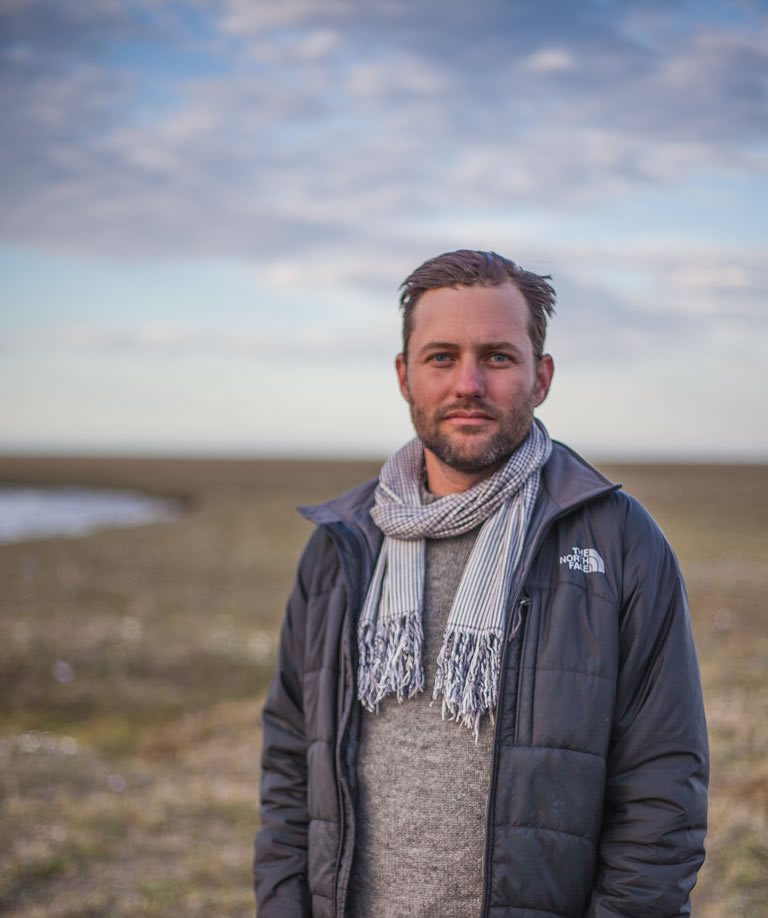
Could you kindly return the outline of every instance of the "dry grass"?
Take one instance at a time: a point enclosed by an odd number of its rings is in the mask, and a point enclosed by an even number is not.
[[[0,691],[0,914],[17,918],[70,918],[187,915],[240,916],[253,913],[249,874],[252,833],[256,824],[260,700],[270,672],[279,620],[298,554],[310,528],[291,510],[294,504],[319,500],[376,473],[376,463],[335,463],[22,459],[0,459],[0,481],[120,485],[184,497],[188,512],[176,522],[107,532],[78,539],[52,539],[0,546]],[[677,548],[688,582],[705,687],[713,757],[709,856],[694,895],[698,918],[764,915],[768,892],[768,641],[765,626],[768,573],[768,468],[632,466],[604,469],[647,504]]]

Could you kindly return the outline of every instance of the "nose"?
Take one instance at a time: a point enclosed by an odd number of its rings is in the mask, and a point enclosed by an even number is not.
[[[465,358],[458,363],[456,375],[454,382],[454,390],[456,398],[482,398],[485,392],[485,383],[483,369],[474,358]]]

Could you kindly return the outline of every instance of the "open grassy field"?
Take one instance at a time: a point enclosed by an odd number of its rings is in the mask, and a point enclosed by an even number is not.
[[[251,841],[258,820],[259,709],[271,668],[282,609],[308,526],[293,510],[294,504],[318,501],[376,473],[378,463],[206,461],[0,458],[0,482],[126,486],[185,498],[186,513],[176,522],[109,531],[74,539],[47,539],[0,546],[0,914],[9,918],[117,918],[183,915],[225,918],[253,914],[250,874]],[[768,467],[684,466],[602,466],[647,505],[670,538],[686,573],[703,675],[712,746],[711,825],[707,861],[695,893],[694,914],[700,918],[758,918],[768,911]]]

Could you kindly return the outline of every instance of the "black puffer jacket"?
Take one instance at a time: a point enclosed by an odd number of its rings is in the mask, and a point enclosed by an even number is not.
[[[519,603],[525,619],[518,639],[506,644],[499,693],[486,839],[484,918],[673,918],[689,914],[689,894],[704,856],[708,751],[699,675],[683,582],[673,552],[647,512],[564,446],[557,444],[542,474],[542,485],[510,604]],[[359,705],[355,700],[355,622],[382,538],[369,517],[375,481],[304,513],[319,525],[305,549],[283,627],[277,669],[263,713],[262,827],[256,838],[254,873],[259,918],[343,918],[355,833],[354,804]]]

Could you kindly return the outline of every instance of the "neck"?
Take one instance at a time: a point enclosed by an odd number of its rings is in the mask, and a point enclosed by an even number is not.
[[[440,460],[432,451],[425,446],[424,450],[427,481],[427,487],[432,494],[438,497],[466,491],[493,475],[508,460],[504,459],[491,466],[482,469],[476,472],[466,472],[447,465]]]

